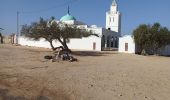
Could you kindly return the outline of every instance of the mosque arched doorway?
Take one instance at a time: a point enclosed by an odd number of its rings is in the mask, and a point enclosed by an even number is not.
[[[101,41],[101,50],[104,50],[105,48],[105,43],[106,39],[105,41],[105,35],[103,35]]]

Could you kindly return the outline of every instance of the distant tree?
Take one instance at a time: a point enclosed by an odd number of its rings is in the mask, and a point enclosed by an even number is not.
[[[148,53],[157,54],[158,50],[162,47],[168,45],[166,44],[170,44],[170,31],[165,27],[160,27],[162,26],[158,23],[156,23],[152,25],[147,25],[145,24],[141,25],[134,30],[133,32],[134,40],[136,44],[140,49],[139,53]]]
[[[0,34],[0,43],[3,43],[3,37],[1,31]],[[0,31],[5,29],[1,28],[0,27]]]
[[[31,38],[35,40],[40,40],[38,39],[43,38],[50,43],[52,50],[55,50],[55,47],[53,45],[53,41],[55,40],[60,42],[64,48],[66,50],[70,51],[69,47],[67,46],[67,42],[68,44],[70,38],[78,38],[87,37],[93,35],[98,36],[97,34],[93,34],[92,32],[87,31],[84,29],[80,29],[73,25],[69,25],[62,23],[56,23],[58,22],[54,21],[54,17],[53,17],[49,20],[45,20],[42,18],[41,17],[39,22],[35,22],[30,25],[24,25],[21,30],[21,35]]]
[[[3,37],[1,32],[0,35],[0,43],[3,43]]]
[[[150,38],[149,40],[150,33],[149,35],[148,28],[149,26],[145,24],[144,24],[142,25],[141,25],[136,29],[133,31],[133,35],[134,39],[136,45],[140,48],[139,53],[143,52],[141,51],[145,52],[148,47],[149,49],[150,44],[149,46],[150,42],[149,44]]]
[[[151,38],[152,42],[151,44],[153,44],[151,46],[153,49],[154,54],[156,54],[158,50],[162,47],[167,45],[168,43],[169,45],[169,36],[170,38],[169,30],[165,27],[160,27],[162,26],[158,23],[156,23],[151,27],[150,31],[152,36]]]

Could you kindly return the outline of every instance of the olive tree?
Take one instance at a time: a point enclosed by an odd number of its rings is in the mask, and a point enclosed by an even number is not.
[[[30,25],[26,25],[22,26],[21,33],[21,35],[31,38],[37,41],[41,38],[43,38],[50,43],[52,50],[55,50],[55,47],[53,45],[53,41],[59,41],[64,48],[66,50],[71,51],[67,45],[67,44],[71,38],[79,38],[91,36],[91,35],[98,36],[98,35],[84,29],[77,28],[76,26],[72,25],[68,25],[64,23],[58,22],[55,21],[54,17],[53,17],[49,20],[45,20],[42,18],[37,22],[35,22]]]

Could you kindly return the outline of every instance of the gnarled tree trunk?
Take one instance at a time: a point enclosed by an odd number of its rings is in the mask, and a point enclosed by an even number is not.
[[[58,39],[59,41],[62,45],[66,51],[71,52],[71,51],[68,47],[66,41],[66,39],[63,39],[63,42],[59,37]]]
[[[54,52],[55,48],[55,46],[54,48],[52,41],[49,41],[51,47]]]

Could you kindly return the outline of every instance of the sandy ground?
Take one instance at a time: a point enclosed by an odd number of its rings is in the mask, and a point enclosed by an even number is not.
[[[170,100],[170,57],[161,57],[151,56],[149,57],[130,54],[121,54],[114,52],[82,52],[74,51],[75,57],[79,59],[79,62],[66,62],[68,61],[55,62],[47,61],[43,59],[44,55],[48,55],[52,53],[47,49],[28,47],[15,46],[7,45],[0,45],[0,100]]]

